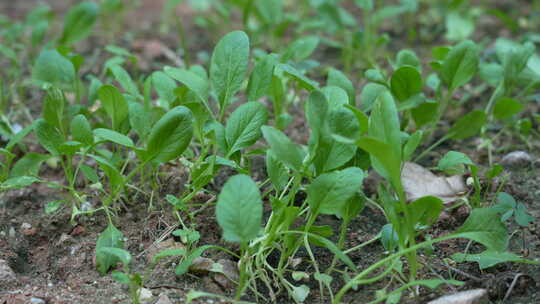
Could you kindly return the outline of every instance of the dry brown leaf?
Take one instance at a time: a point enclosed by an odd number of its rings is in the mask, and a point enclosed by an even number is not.
[[[456,175],[448,177],[438,176],[420,165],[416,164],[417,163],[406,162],[401,173],[401,179],[408,201],[412,201],[425,196],[434,196],[439,198],[446,204],[453,202],[462,196],[467,190],[467,188],[463,178],[461,175]]]

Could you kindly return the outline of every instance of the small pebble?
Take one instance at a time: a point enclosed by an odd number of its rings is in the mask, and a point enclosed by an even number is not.
[[[142,302],[144,302],[148,301],[152,299],[153,295],[151,291],[152,290],[150,290],[146,288],[141,288],[139,291],[139,297]]]
[[[529,165],[530,165],[533,160],[533,159],[530,154],[524,151],[516,151],[509,153],[503,157],[501,161],[502,165],[509,167],[516,168],[525,167]]]
[[[30,303],[35,304],[46,304],[46,302],[42,299],[34,297],[33,296],[30,300]]]
[[[9,266],[6,260],[0,259],[0,286],[9,284],[14,283],[17,281],[16,276],[14,272]]]

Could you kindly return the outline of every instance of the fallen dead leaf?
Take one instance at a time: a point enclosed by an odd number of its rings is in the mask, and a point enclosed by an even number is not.
[[[481,304],[488,303],[487,291],[484,289],[475,289],[471,290],[455,293],[457,294],[448,295],[441,297],[435,300],[429,302],[428,304]]]
[[[438,176],[420,165],[416,164],[417,163],[406,162],[401,173],[401,179],[408,201],[412,201],[425,196],[434,196],[439,198],[446,204],[453,202],[465,194],[467,188],[462,175],[458,175],[450,176],[451,177]]]

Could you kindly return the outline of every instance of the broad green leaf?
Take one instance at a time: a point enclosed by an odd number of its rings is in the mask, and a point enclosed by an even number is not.
[[[96,266],[101,275],[106,274],[109,269],[116,264],[119,260],[115,255],[111,255],[101,251],[102,248],[110,247],[117,248],[123,248],[124,244],[124,237],[122,233],[115,227],[111,223],[100,235],[97,240],[96,245],[95,253],[96,261]]]
[[[436,116],[439,106],[438,102],[431,101],[427,101],[412,109],[411,113],[417,127],[419,128],[435,120]]]
[[[38,83],[47,83],[55,85],[71,86],[75,79],[75,69],[71,61],[64,57],[57,50],[45,49],[42,50],[37,59],[32,70],[32,79]]]
[[[482,111],[476,110],[469,113],[457,120],[447,133],[450,138],[457,140],[464,139],[476,135],[486,123],[487,119],[486,114]]]
[[[120,127],[124,120],[128,118],[129,108],[128,110],[128,105],[124,97],[116,87],[109,85],[104,85],[99,89],[98,94],[100,100],[105,110],[111,119],[112,121],[112,125],[114,130],[120,130]]]
[[[442,64],[441,77],[451,91],[467,83],[475,74],[477,70],[479,59],[478,49],[474,42],[469,40],[465,40],[454,46],[446,56]]]
[[[491,208],[475,208],[471,213],[465,222],[453,235],[453,237],[460,237],[470,239],[480,243],[487,247],[488,250],[502,251],[506,250],[509,240],[506,229],[498,214],[498,211]]]
[[[188,70],[169,67],[168,66],[164,68],[165,73],[174,79],[178,81],[184,85],[193,92],[203,103],[207,102],[209,94],[209,84],[207,80],[196,73]]]
[[[517,224],[523,227],[527,227],[536,220],[535,217],[532,216],[528,214],[526,207],[523,203],[518,203],[516,208],[514,217]]]
[[[277,158],[292,169],[296,171],[300,171],[302,167],[304,158],[304,153],[301,147],[293,142],[284,134],[280,131],[272,127],[268,126],[263,126],[261,129],[264,137],[270,146],[271,150]]]
[[[19,189],[27,187],[36,182],[39,182],[40,180],[39,178],[31,176],[17,176],[19,177],[8,178],[7,180],[0,184],[0,190],[5,191],[15,189]]]
[[[392,93],[399,101],[403,102],[407,100],[417,94],[421,93],[422,89],[422,78],[420,72],[416,68],[409,66],[403,66],[398,69],[392,74],[391,81],[391,89]]]
[[[259,234],[262,218],[262,202],[258,186],[249,176],[243,175],[237,175],[230,178],[225,184],[220,192],[216,206],[216,216],[218,223],[223,230],[223,237],[226,241],[242,243],[246,243],[255,238]]]
[[[248,102],[235,110],[231,115],[227,121],[225,132],[228,150],[227,157],[238,151],[246,148],[252,145],[261,137],[261,127],[268,121],[268,116],[266,108],[261,104],[257,102]]]
[[[39,142],[48,152],[54,155],[59,155],[60,153],[58,149],[63,142],[63,137],[56,128],[49,124],[45,120],[41,119],[36,122],[35,128],[35,132]]]
[[[276,63],[276,60],[272,54],[268,54],[262,59],[257,62],[252,72],[251,73],[247,89],[248,101],[256,101],[262,97],[268,94],[272,83],[272,79]],[[267,1],[257,1],[260,2],[269,2]]]
[[[91,1],[83,1],[69,10],[65,18],[62,36],[59,41],[62,44],[72,44],[83,39],[89,35],[98,16],[99,8],[95,2]]]
[[[500,98],[496,103],[493,112],[495,118],[500,120],[507,119],[521,112],[524,106],[516,100],[511,98]]]
[[[464,170],[463,165],[473,165],[472,160],[466,155],[462,153],[454,151],[449,151],[438,161],[437,169],[445,172],[449,174],[462,174]]]
[[[94,141],[92,130],[90,124],[84,115],[80,114],[74,117],[71,122],[71,132],[73,139],[82,143],[88,146],[92,145]]]
[[[134,148],[135,146],[132,140],[127,136],[113,130],[102,128],[98,128],[93,130],[93,134],[100,139],[111,142],[130,148]]]
[[[191,141],[193,134],[193,117],[191,112],[188,108],[181,106],[172,109],[163,116],[160,120],[156,122],[149,135],[147,149],[149,159],[154,159],[157,161],[162,163],[167,162],[180,156],[186,149]]]
[[[365,176],[362,170],[354,167],[350,167],[341,171],[336,171],[329,173],[322,174],[314,180],[307,190],[307,200],[313,213],[332,214],[338,215],[346,203],[354,196],[356,192],[360,191],[363,179]]]
[[[327,82],[327,86],[336,86],[341,88],[346,91],[349,97],[349,104],[353,106],[356,104],[356,96],[355,89],[353,84],[347,77],[344,73],[336,69],[332,68],[328,71]]]
[[[14,164],[10,172],[10,177],[29,176],[38,176],[39,170],[43,162],[50,157],[50,156],[33,152],[28,152]]]
[[[484,252],[476,254],[471,254],[457,253],[452,255],[452,259],[458,262],[477,262],[481,270],[486,269],[501,263],[512,262],[516,262],[529,264],[540,265],[540,261],[534,261],[525,259],[511,252],[486,250]]]
[[[98,249],[100,254],[106,255],[113,256],[125,266],[129,266],[130,263],[132,258],[130,253],[127,251],[121,248],[109,247],[101,247]]]
[[[210,79],[213,87],[217,95],[221,109],[225,108],[229,103],[231,99],[240,88],[246,76],[249,61],[250,45],[248,36],[243,31],[234,31],[224,36],[218,43],[214,49],[211,60],[210,73]]]
[[[430,225],[434,223],[438,218],[443,208],[443,204],[442,200],[436,197],[432,196],[427,196],[418,199],[408,204],[406,208],[409,208],[409,214],[411,214],[411,221],[416,224],[417,223],[423,225]]]
[[[45,121],[51,125],[59,130],[63,130],[64,116],[65,97],[62,91],[56,88],[50,88],[48,91],[44,101],[43,106],[42,114]]]

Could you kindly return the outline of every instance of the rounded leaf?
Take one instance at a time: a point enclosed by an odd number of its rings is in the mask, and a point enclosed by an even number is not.
[[[169,161],[181,155],[189,145],[193,135],[193,117],[191,112],[187,107],[179,106],[172,109],[164,115],[155,124],[150,133],[147,147],[148,157],[162,163]]]
[[[219,196],[216,208],[216,215],[218,223],[223,230],[223,238],[228,241],[244,243],[253,239],[258,235],[262,219],[262,203],[259,188],[251,178],[246,175],[237,175],[230,178],[224,186]]]

